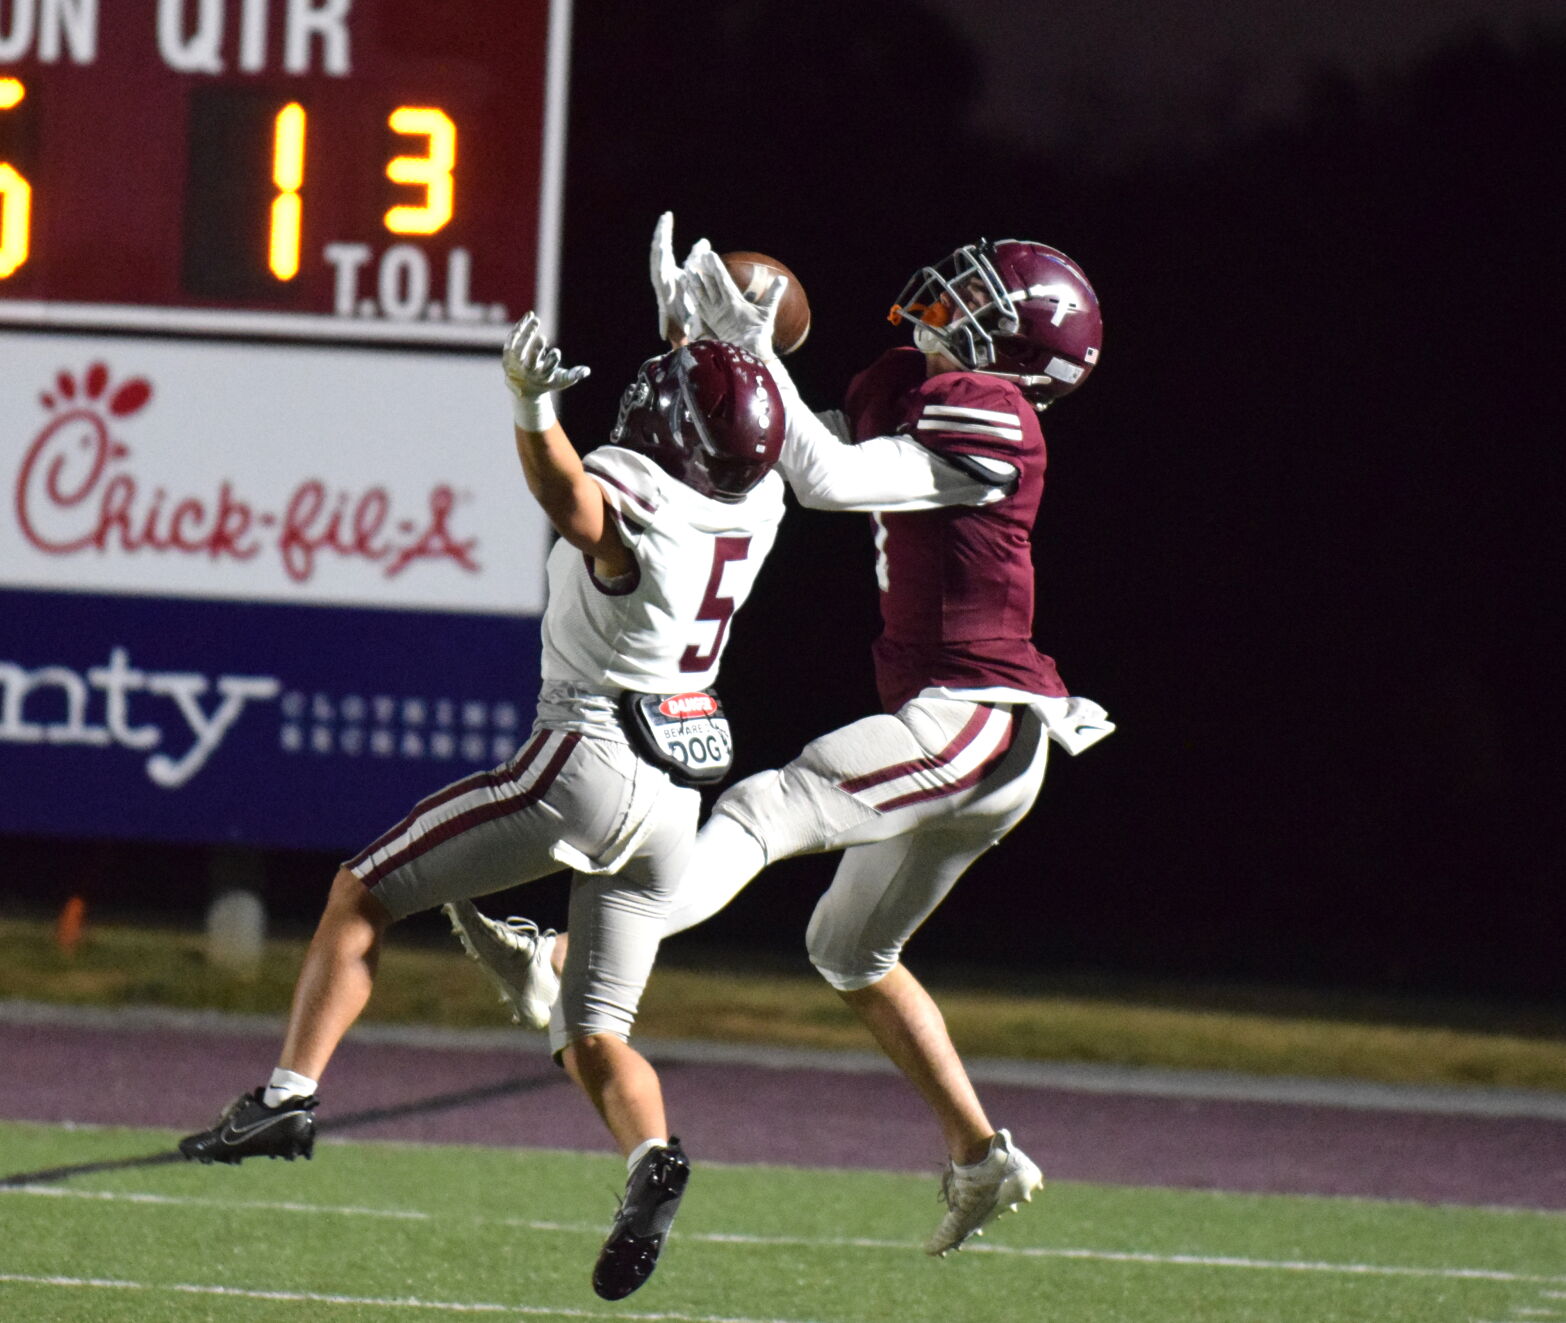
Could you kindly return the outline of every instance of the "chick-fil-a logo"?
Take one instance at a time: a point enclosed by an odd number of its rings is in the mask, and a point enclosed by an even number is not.
[[[140,376],[115,385],[104,362],[95,362],[78,378],[64,370],[40,400],[50,418],[25,452],[13,493],[18,526],[30,545],[48,555],[70,555],[83,552],[160,553],[201,557],[214,562],[247,562],[265,554],[275,555],[290,580],[308,584],[325,558],[359,559],[379,565],[385,578],[395,578],[417,562],[451,563],[466,572],[477,573],[476,538],[461,539],[451,528],[459,498],[450,486],[439,483],[429,491],[426,508],[415,517],[396,511],[387,488],[375,484],[358,491],[335,489],[314,476],[298,483],[277,510],[259,507],[224,478],[212,492],[182,495],[142,480],[131,470],[132,450],[111,428],[145,410],[155,394],[152,384]]]

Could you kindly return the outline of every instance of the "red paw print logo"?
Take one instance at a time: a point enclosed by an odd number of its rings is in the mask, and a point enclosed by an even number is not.
[[[127,417],[141,410],[149,403],[152,393],[151,382],[139,377],[123,382],[109,394],[110,379],[109,370],[103,362],[90,364],[80,383],[70,372],[63,370],[57,374],[54,393],[44,392],[40,398],[44,406],[51,411],[76,405],[80,407],[104,409],[114,417]]]
[[[129,448],[110,434],[111,421],[125,420],[147,407],[154,389],[147,379],[137,376],[115,384],[105,363],[95,361],[79,377],[61,369],[51,387],[39,396],[50,417],[25,454],[16,480],[14,500],[18,523],[24,535],[39,550],[54,554],[96,546],[102,548],[108,530],[128,520],[135,481],[115,468],[129,459]]]

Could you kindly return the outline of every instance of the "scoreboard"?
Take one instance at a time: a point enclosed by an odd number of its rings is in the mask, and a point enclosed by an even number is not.
[[[0,21],[0,323],[318,339],[345,342],[492,346],[519,301],[542,302],[541,316],[552,314],[569,10],[562,3],[398,0],[9,0]]]
[[[548,531],[517,466],[497,353],[507,327],[530,307],[554,324],[571,11],[566,0],[9,0],[0,6],[0,484],[0,831],[323,848],[352,848],[445,781],[510,755],[532,715]]]

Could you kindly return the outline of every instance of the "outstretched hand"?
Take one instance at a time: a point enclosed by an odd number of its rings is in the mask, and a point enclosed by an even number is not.
[[[536,313],[530,312],[513,327],[507,339],[503,353],[503,367],[509,388],[519,397],[534,397],[569,388],[587,377],[591,370],[585,366],[567,368],[562,366],[560,351],[550,345],[540,326]]]
[[[789,283],[786,277],[776,276],[756,301],[752,302],[739,290],[718,254],[707,251],[689,258],[686,269],[689,287],[698,315],[712,337],[738,345],[765,360],[775,360],[777,355],[773,345],[773,330],[779,304]]]
[[[507,339],[502,355],[503,369],[508,387],[515,398],[514,414],[518,425],[532,431],[544,431],[554,420],[554,412],[548,398],[551,394],[572,387],[591,373],[587,366],[562,367],[559,349],[551,346],[541,327],[536,313],[530,312],[514,326]]]
[[[693,245],[682,268],[675,260],[672,241],[673,215],[666,210],[656,222],[650,254],[651,283],[658,303],[660,336],[677,345],[704,336],[705,332],[695,308],[688,285],[687,273],[693,260],[710,249],[709,241],[702,237]]]

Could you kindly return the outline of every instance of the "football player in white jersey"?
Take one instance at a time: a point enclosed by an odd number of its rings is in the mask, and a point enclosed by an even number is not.
[[[515,441],[528,487],[560,535],[548,559],[549,599],[542,625],[542,683],[533,735],[507,764],[454,783],[417,805],[408,817],[340,868],[300,974],[277,1068],[267,1084],[235,1099],[211,1129],[184,1138],[179,1149],[193,1161],[234,1163],[251,1156],[311,1156],[317,1084],[334,1050],[369,998],[382,933],[397,918],[572,868],[569,919],[575,932],[548,1031],[556,1057],[593,1103],[628,1161],[626,1195],[593,1271],[594,1290],[613,1300],[636,1290],[652,1273],[688,1177],[689,1164],[668,1126],[654,1068],[627,1042],[676,885],[689,859],[700,805],[696,785],[727,768],[731,745],[713,686],[730,625],[774,539],[783,510],[782,483],[772,470],[784,441],[783,402],[766,366],[742,348],[697,340],[647,362],[625,394],[611,443],[579,458],[555,417],[552,395],[585,377],[587,368],[564,368],[531,314],[512,329],[502,359],[514,401]]]
[[[943,1256],[1043,1185],[1040,1172],[1005,1132],[991,1126],[932,999],[899,959],[904,945],[974,860],[1026,816],[1039,790],[1051,741],[1076,754],[1114,729],[1099,705],[1069,695],[1051,659],[1034,649],[1031,533],[1043,488],[1045,454],[1036,413],[1083,382],[1098,358],[1101,324],[1097,298],[1078,267],[1045,244],[1008,240],[964,246],[940,265],[920,269],[894,308],[892,319],[913,324],[915,347],[891,350],[850,384],[845,413],[832,418],[849,454],[921,451],[991,488],[984,500],[942,491],[923,506],[885,507],[876,517],[877,572],[884,627],[874,652],[884,712],[815,740],[787,768],[751,777],[724,792],[702,832],[664,935],[695,925],[725,905],[765,864],[800,853],[844,849],[837,876],[812,918],[807,938],[811,958],[931,1107],[949,1152],[942,1192],[949,1210],[924,1248]],[[661,309],[693,334],[707,329],[768,356],[789,405],[789,443],[805,432],[817,471],[848,460],[820,432],[770,351],[769,304],[748,302],[702,243],[681,270],[674,265],[665,218],[655,236],[653,271]],[[506,962],[518,1002],[542,1003],[550,990],[550,968],[535,957],[546,942],[533,938]],[[796,475],[787,446],[780,467],[793,485]],[[803,497],[827,509],[857,507]]]

